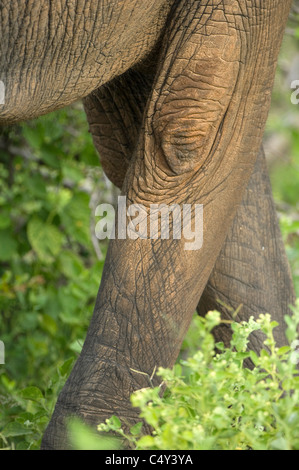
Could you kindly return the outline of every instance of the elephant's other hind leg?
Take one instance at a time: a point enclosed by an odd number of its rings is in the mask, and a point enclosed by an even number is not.
[[[197,308],[199,315],[205,315],[209,310],[216,309],[222,312],[222,319],[231,320],[233,312],[242,304],[241,308],[236,318],[237,321],[248,320],[250,316],[256,317],[261,313],[270,313],[273,320],[277,321],[280,325],[274,331],[275,338],[278,346],[286,345],[284,315],[290,313],[289,305],[294,303],[295,297],[291,275],[278,223],[267,167],[263,150],[261,150],[257,159],[254,171],[225,243],[215,265]],[[221,324],[215,331],[215,339],[228,345],[231,338],[231,330],[227,324]],[[249,348],[257,351],[263,346],[263,336],[260,332],[251,334]]]

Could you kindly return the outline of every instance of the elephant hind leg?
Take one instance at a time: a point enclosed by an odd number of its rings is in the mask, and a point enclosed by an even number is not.
[[[286,345],[284,317],[289,311],[289,305],[294,303],[295,297],[291,275],[279,227],[264,153],[261,148],[249,185],[246,190],[225,243],[215,265],[206,287],[203,293],[197,309],[200,315],[205,315],[209,310],[216,309],[222,312],[222,319],[231,320],[233,312],[242,304],[235,320],[239,321],[248,320],[250,316],[256,317],[261,313],[270,313],[273,319],[279,323],[279,327],[273,330],[278,346]],[[231,336],[231,330],[227,324],[221,324],[214,332],[216,341],[222,341],[228,346]],[[249,348],[258,351],[263,345],[263,335],[259,333],[253,333],[250,338]]]

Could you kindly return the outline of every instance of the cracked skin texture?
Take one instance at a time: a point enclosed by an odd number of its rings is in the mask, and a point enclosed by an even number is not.
[[[283,317],[294,298],[291,278],[279,231],[261,143],[269,106],[278,53],[291,2],[278,0],[181,0],[177,1],[151,0],[145,3],[132,0],[51,2],[13,1],[8,4],[0,0],[0,22],[5,40],[1,42],[1,66],[7,80],[7,102],[0,115],[0,122],[13,122],[57,109],[83,97],[87,119],[106,174],[126,195],[129,203],[204,204],[204,241],[202,249],[191,253],[184,250],[184,240],[111,240],[93,316],[82,352],[60,396],[42,443],[43,449],[60,449],[68,447],[65,418],[75,413],[94,425],[114,414],[132,423],[138,420],[138,411],[131,408],[129,398],[132,391],[146,386],[156,366],[171,367],[175,362],[195,308],[203,316],[209,308],[220,308],[225,319],[230,318],[230,309],[244,304],[238,315],[239,320],[268,311],[282,324],[277,336],[278,344],[284,344]],[[217,340],[229,341],[230,330],[222,325],[215,333]],[[259,350],[262,338],[253,334],[250,347]],[[159,383],[158,376],[153,376],[154,386]]]

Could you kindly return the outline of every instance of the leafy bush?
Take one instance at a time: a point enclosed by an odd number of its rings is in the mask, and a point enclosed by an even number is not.
[[[5,345],[6,364],[0,367],[0,445],[27,448],[37,447],[44,427],[49,418],[59,390],[67,377],[66,372],[81,348],[93,309],[102,271],[105,253],[105,245],[97,246],[93,241],[94,211],[91,202],[95,205],[108,194],[90,135],[86,132],[87,124],[81,107],[75,106],[14,128],[2,130],[0,153],[0,337]]]
[[[298,330],[299,322],[299,299],[293,317],[286,317],[289,346],[277,348],[272,332],[278,323],[271,321],[270,315],[261,315],[256,322],[251,318],[248,322],[232,323],[233,337],[229,349],[221,343],[214,344],[212,329],[221,322],[219,312],[209,312],[205,318],[194,318],[194,325],[199,343],[199,350],[186,360],[181,360],[172,370],[160,369],[158,373],[167,387],[166,392],[162,398],[160,387],[137,390],[131,397],[133,406],[140,408],[140,415],[153,430],[152,435],[142,436],[142,423],[135,425],[129,434],[122,432],[120,420],[114,416],[104,424],[99,425],[98,429],[103,432],[113,431],[126,439],[139,450],[243,450],[247,449],[260,450],[299,450],[299,378],[298,374],[299,352]],[[264,348],[258,356],[255,352],[247,351],[248,336],[255,330],[260,330],[265,334]],[[243,367],[244,359],[252,359],[255,367],[252,371]],[[215,354],[215,346],[222,352]]]
[[[73,358],[71,358],[57,368],[55,372],[51,372],[51,378],[48,382],[47,386],[44,385],[45,380],[42,381],[43,389],[33,386],[28,386],[23,389],[18,389],[19,383],[13,380],[9,380],[6,375],[2,375],[2,384],[0,397],[1,401],[0,412],[1,410],[0,430],[0,448],[8,450],[39,450],[42,436],[53,412],[57,397],[65,382],[71,370],[73,363]]]

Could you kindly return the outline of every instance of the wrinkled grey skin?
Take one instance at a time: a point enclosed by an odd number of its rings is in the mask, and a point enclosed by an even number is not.
[[[91,424],[97,424],[113,414],[133,424],[138,418],[138,410],[131,408],[129,398],[132,391],[146,386],[156,366],[171,367],[175,361],[195,308],[202,316],[211,308],[220,308],[224,319],[232,318],[229,307],[243,306],[238,315],[239,321],[268,311],[281,325],[276,334],[278,345],[285,344],[283,316],[294,299],[291,277],[278,226],[261,142],[269,108],[277,58],[291,2],[287,0],[150,0],[143,2],[135,0],[71,0],[67,2],[40,0],[0,0],[0,79],[6,84],[6,102],[0,109],[0,123],[11,123],[35,117],[67,105],[83,97],[87,119],[106,174],[126,195],[129,203],[203,204],[204,208],[204,241],[201,250],[189,252],[184,249],[184,240],[111,240],[93,316],[82,352],[58,400],[54,414],[44,436],[42,449],[62,449],[68,446],[65,417],[78,414]],[[216,340],[229,341],[230,330],[225,324],[215,331]],[[262,338],[255,333],[249,345],[255,350],[260,349]],[[160,383],[155,375],[153,385]]]

